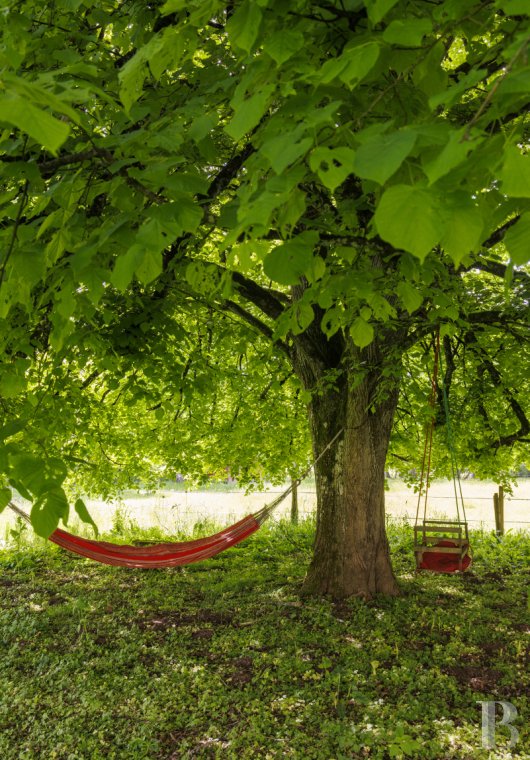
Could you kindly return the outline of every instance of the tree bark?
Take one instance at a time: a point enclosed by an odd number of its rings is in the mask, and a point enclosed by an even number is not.
[[[313,394],[309,409],[315,459],[342,427],[344,433],[316,465],[317,522],[313,556],[302,590],[304,594],[328,595],[338,600],[355,595],[370,600],[375,594],[398,595],[399,589],[392,570],[385,524],[384,486],[386,457],[398,395],[398,380],[382,380],[378,349],[374,346],[357,353],[364,361],[356,361],[357,372],[345,370],[331,389]]]

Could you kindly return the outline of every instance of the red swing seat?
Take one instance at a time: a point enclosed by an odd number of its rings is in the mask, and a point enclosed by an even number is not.
[[[449,574],[468,571],[472,563],[470,548],[467,522],[459,521],[423,520],[423,522],[414,526],[414,530],[416,565],[417,570],[425,570],[433,572]]]

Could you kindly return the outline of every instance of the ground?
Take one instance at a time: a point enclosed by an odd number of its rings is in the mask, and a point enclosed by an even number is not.
[[[28,546],[21,542],[0,553],[0,621],[3,652],[0,664],[0,758],[30,758],[150,760],[193,758],[299,758],[306,760],[409,757],[423,760],[507,758],[530,758],[530,632],[528,591],[530,550],[528,534],[510,534],[500,544],[491,533],[474,533],[474,573],[459,578],[414,573],[409,527],[390,525],[391,550],[404,596],[366,604],[357,599],[338,605],[325,600],[299,600],[298,592],[310,554],[312,526],[308,520],[296,529],[285,523],[263,529],[245,543],[209,561],[177,570],[133,571],[98,565],[67,554],[49,544]],[[507,729],[498,728],[496,753],[481,749],[479,700],[510,700],[518,710],[519,743],[509,750]]]

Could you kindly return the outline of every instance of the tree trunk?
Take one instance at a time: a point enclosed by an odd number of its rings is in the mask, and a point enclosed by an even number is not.
[[[381,382],[381,367],[374,361],[372,369],[353,375],[344,372],[342,382],[335,383],[334,389],[314,394],[309,407],[315,459],[342,427],[345,432],[318,463],[316,469],[317,507],[317,522],[313,556],[303,587],[303,593],[325,595],[338,599],[357,595],[367,600],[377,593],[396,596],[399,591],[391,566],[385,526],[384,490],[386,457],[398,393],[397,380]],[[363,355],[372,353],[368,348]]]

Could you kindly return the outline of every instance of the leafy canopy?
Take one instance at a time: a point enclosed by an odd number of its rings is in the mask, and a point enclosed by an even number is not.
[[[266,469],[279,477],[306,453],[300,412],[310,393],[323,393],[359,351],[388,335],[399,335],[404,405],[395,432],[395,454],[411,468],[424,406],[428,336],[441,327],[463,456],[473,466],[507,469],[530,431],[523,401],[527,394],[530,192],[527,115],[529,84],[529,8],[518,0],[475,1],[377,0],[314,3],[259,0],[147,3],[57,0],[44,5],[28,1],[8,3],[0,17],[0,168],[1,172],[0,381],[3,421],[0,466],[8,484],[33,501],[34,526],[44,535],[69,514],[65,480],[104,490],[168,465],[197,474],[239,458],[250,479]],[[295,350],[323,357],[319,380],[302,389],[289,368]],[[282,465],[280,454],[290,447],[293,460]],[[389,352],[387,374],[399,360]],[[271,452],[259,463],[256,450]]]

